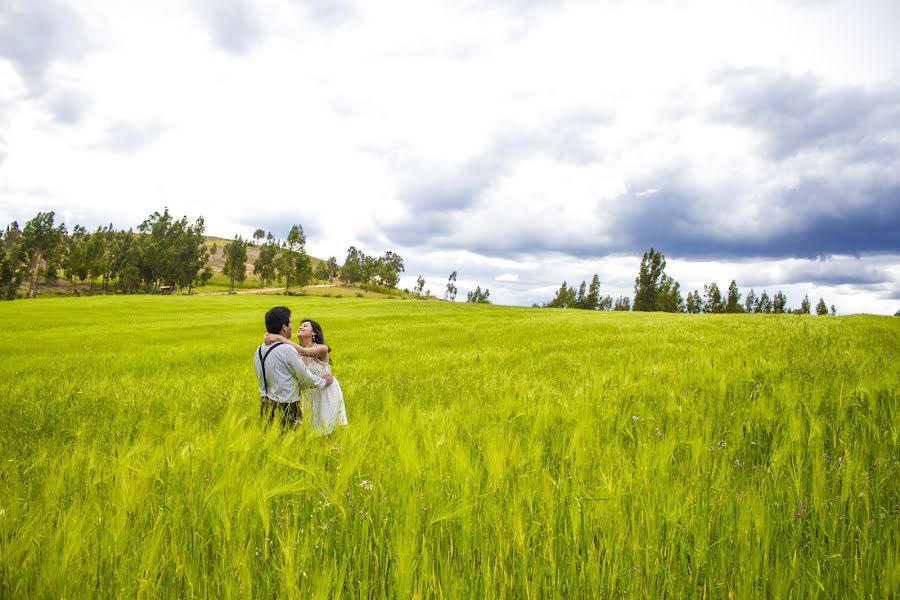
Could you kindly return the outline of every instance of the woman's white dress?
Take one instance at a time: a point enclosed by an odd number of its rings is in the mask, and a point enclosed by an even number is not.
[[[313,388],[304,390],[303,399],[303,409],[304,415],[308,415],[308,422],[312,431],[319,435],[325,435],[331,433],[335,427],[347,425],[347,420],[342,391],[338,381],[335,377],[332,384],[322,389]],[[309,372],[322,377],[326,373],[331,373],[330,361],[326,359],[325,363],[314,357],[302,357]]]

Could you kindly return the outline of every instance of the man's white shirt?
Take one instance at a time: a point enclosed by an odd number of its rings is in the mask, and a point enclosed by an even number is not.
[[[275,402],[288,403],[299,401],[299,387],[315,387],[321,389],[326,387],[326,380],[308,371],[294,348],[288,344],[282,344],[275,347],[268,345],[262,344],[254,354],[254,367],[258,380],[259,394],[261,398],[267,398]],[[260,359],[260,350],[265,360],[265,382],[263,378],[263,366]],[[266,381],[268,385],[268,393],[266,393]]]

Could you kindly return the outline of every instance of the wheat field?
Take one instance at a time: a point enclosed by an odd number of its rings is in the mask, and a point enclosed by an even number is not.
[[[108,296],[0,303],[0,450],[0,598],[732,598],[887,598],[900,590],[900,318],[871,316],[673,315],[535,309],[393,299],[261,296],[155,297]],[[251,359],[263,332],[263,314],[276,303],[322,323],[346,401],[349,425],[324,441],[299,430],[285,434],[260,427]]]

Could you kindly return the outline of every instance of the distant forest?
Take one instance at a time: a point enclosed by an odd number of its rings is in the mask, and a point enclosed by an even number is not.
[[[55,224],[55,212],[40,212],[22,227],[16,222],[10,223],[0,235],[0,297],[9,300],[21,297],[36,298],[43,287],[68,282],[73,294],[117,293],[121,294],[191,292],[196,288],[206,286],[215,275],[210,259],[220,251],[217,245],[205,243],[203,216],[192,223],[185,217],[175,220],[166,208],[162,213],[154,212],[135,229],[116,230],[111,223],[92,232],[77,224],[70,233],[64,223]],[[259,253],[252,265],[248,265],[248,246],[255,245],[239,236],[222,245],[222,260],[217,261],[231,291],[247,277],[250,267],[263,285],[283,285],[287,294],[293,286],[307,286],[313,279],[328,281],[337,280],[352,286],[395,289],[404,270],[403,258],[390,250],[380,257],[372,257],[353,247],[349,248],[346,260],[339,266],[334,256],[326,260],[312,259],[305,251],[306,238],[301,225],[292,225],[286,240],[277,240],[272,233],[257,229],[253,237]]]
[[[732,280],[724,297],[716,281],[704,286],[703,295],[696,289],[683,298],[679,283],[665,274],[666,261],[663,253],[652,248],[642,256],[639,274],[635,280],[633,300],[625,295],[614,300],[609,296],[600,296],[600,279],[595,273],[589,286],[583,280],[577,290],[564,281],[553,299],[541,306],[547,307],[598,310],[698,313],[728,313],[811,314],[811,302],[806,294],[799,307],[792,310],[787,307],[787,297],[780,289],[771,298],[765,289],[758,296],[752,288],[743,300],[736,281]],[[837,314],[836,308],[833,304],[829,307],[821,297],[815,307],[816,315]]]

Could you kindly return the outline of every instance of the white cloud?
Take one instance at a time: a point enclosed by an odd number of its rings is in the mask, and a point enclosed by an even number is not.
[[[351,244],[373,255],[396,249],[413,269],[443,283],[454,268],[461,272],[460,286],[492,284],[492,300],[521,304],[541,301],[564,280],[579,282],[597,272],[611,295],[630,295],[641,247],[664,244],[694,257],[670,260],[671,268],[684,268],[684,288],[700,283],[700,273],[777,285],[785,255],[814,256],[797,231],[819,225],[820,237],[859,239],[860,246],[822,252],[859,254],[853,268],[882,270],[885,289],[864,288],[837,258],[818,266],[844,278],[821,288],[860,309],[892,313],[900,274],[882,267],[883,257],[900,253],[888,240],[869,252],[865,237],[889,239],[897,217],[888,200],[900,184],[896,82],[900,77],[900,43],[893,30],[900,10],[889,0],[873,0],[864,11],[848,0],[816,3],[686,1],[670,2],[459,3],[430,0],[412,3],[298,3],[285,0],[246,0],[224,8],[215,3],[166,0],[137,6],[87,0],[70,5],[72,28],[52,28],[53,37],[11,35],[0,46],[0,217],[21,222],[49,209],[90,227],[108,223],[128,228],[167,205],[175,215],[204,216],[208,233],[228,237],[263,227],[283,236],[293,222],[305,225],[312,254],[342,258]],[[59,23],[54,1],[42,0],[0,7],[0,23]],[[874,122],[818,138],[807,127],[838,122],[847,106]],[[790,141],[741,118],[757,112],[756,100],[789,125]],[[792,115],[799,88],[822,110],[819,122]],[[778,236],[778,257],[759,259],[773,237]],[[721,74],[752,73],[744,88]],[[848,223],[859,236],[835,236],[832,229]],[[777,158],[772,149],[800,150]]]

